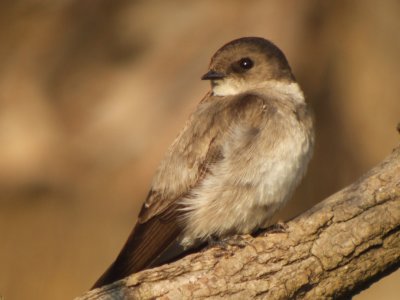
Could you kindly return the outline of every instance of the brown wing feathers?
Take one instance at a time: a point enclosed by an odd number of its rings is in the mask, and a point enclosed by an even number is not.
[[[158,215],[154,216],[147,220],[147,209],[144,205],[139,215],[139,220],[120,253],[115,261],[96,282],[93,289],[108,284],[151,266],[155,266],[163,261],[158,261],[164,251],[168,251],[173,244],[177,242],[176,240],[182,228],[179,227],[179,204],[176,199],[175,201],[171,201],[171,205],[164,211]],[[197,186],[204,178],[209,171],[209,166],[223,158],[222,152],[214,143],[215,139],[212,139],[209,146],[205,161],[199,167],[198,173],[199,173],[198,179],[193,186]],[[150,190],[148,197],[162,197],[156,191]],[[175,256],[180,253],[174,253]],[[162,199],[157,200],[162,202]],[[170,257],[170,254],[165,255]]]

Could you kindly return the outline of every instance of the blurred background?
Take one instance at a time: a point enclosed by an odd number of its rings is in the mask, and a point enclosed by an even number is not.
[[[288,1],[210,1],[149,0],[145,1],[14,0],[0,2],[0,294],[7,299],[70,299],[83,293],[90,287],[117,255],[133,226],[159,161],[191,111],[209,88],[208,83],[200,80],[213,53],[226,42],[242,36],[261,36],[272,40],[284,51],[315,113],[317,128],[317,143],[314,157],[307,176],[281,217],[288,218],[295,216],[327,196],[349,184],[385,157],[400,141],[395,128],[400,119],[400,2],[396,0],[374,1]],[[398,270],[354,299],[397,299],[400,276]]]

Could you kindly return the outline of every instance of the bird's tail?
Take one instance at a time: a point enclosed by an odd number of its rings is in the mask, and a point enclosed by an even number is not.
[[[177,256],[183,252],[183,248],[177,243],[177,239],[180,229],[177,223],[173,221],[166,222],[158,218],[153,218],[143,223],[137,223],[117,258],[114,262],[96,282],[92,289],[115,282],[141,270],[159,265]]]

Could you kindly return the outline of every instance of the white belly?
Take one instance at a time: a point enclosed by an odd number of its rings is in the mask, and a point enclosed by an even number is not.
[[[262,132],[252,146],[244,149],[249,152],[242,155],[250,159],[230,157],[229,150],[225,151],[226,159],[211,170],[212,176],[208,176],[204,181],[184,203],[187,208],[186,223],[182,242],[183,246],[189,246],[197,240],[203,240],[212,235],[221,236],[235,234],[249,233],[268,222],[277,211],[286,203],[305,172],[312,153],[312,141],[310,136],[297,124],[297,120],[292,120],[292,125],[287,136],[275,144],[273,151],[266,152],[264,140],[270,138],[268,131]]]

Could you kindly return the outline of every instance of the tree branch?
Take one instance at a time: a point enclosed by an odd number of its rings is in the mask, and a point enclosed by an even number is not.
[[[282,233],[271,233],[254,238],[246,236],[247,244],[244,248],[233,247],[229,249],[212,248],[202,252],[189,255],[178,261],[167,265],[133,274],[125,279],[87,293],[78,299],[82,300],[95,299],[197,299],[201,298],[268,299],[310,299],[343,298],[356,293],[400,266],[400,147],[397,147],[389,157],[354,183],[326,199],[298,217],[287,223],[287,230]]]

